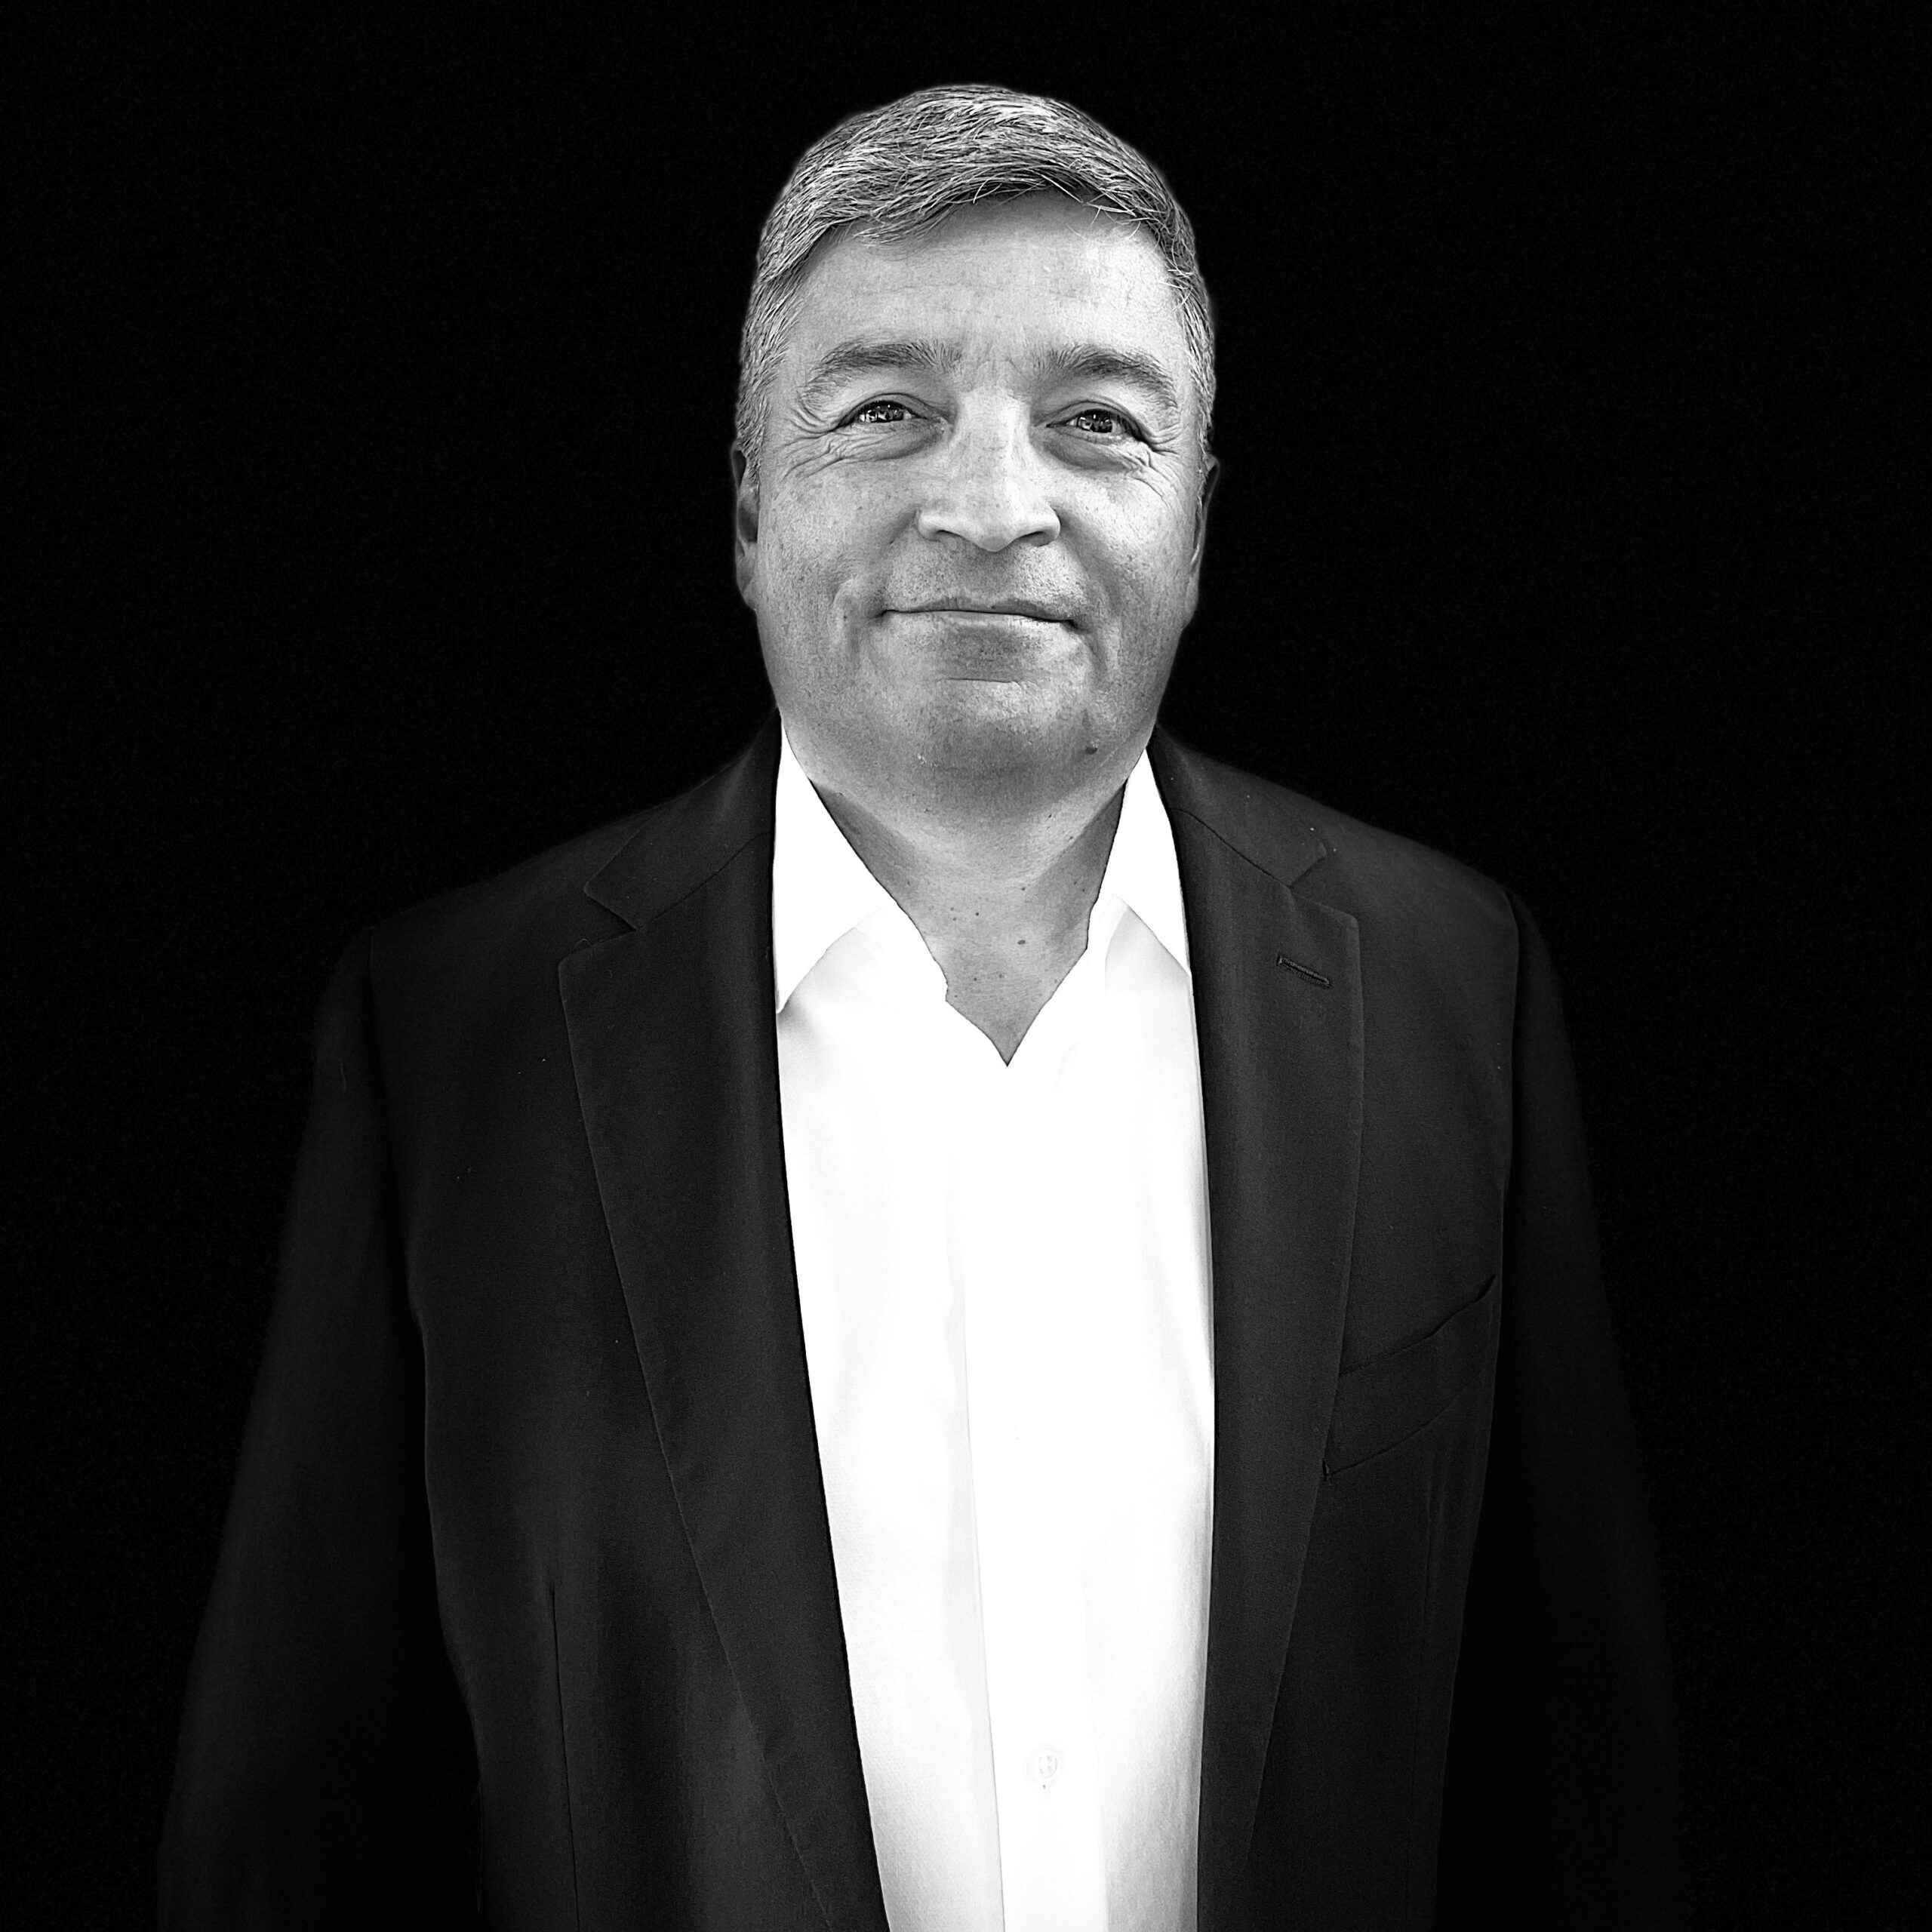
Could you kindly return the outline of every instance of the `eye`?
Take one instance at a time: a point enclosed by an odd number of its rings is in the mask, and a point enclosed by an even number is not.
[[[1121,413],[1111,408],[1094,406],[1084,408],[1064,420],[1068,426],[1097,439],[1114,440],[1138,434],[1136,426]]]
[[[884,426],[912,420],[912,412],[904,404],[890,398],[881,398],[867,402],[844,419],[843,426]]]

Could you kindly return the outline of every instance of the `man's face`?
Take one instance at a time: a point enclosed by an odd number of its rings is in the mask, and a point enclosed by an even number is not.
[[[1201,460],[1182,327],[1159,252],[1140,231],[1051,194],[961,211],[924,237],[885,244],[846,233],[814,257],[771,394],[758,488],[740,482],[737,518],[738,582],[757,619],[768,674],[794,740],[816,777],[911,795],[952,785],[1052,794],[1144,745],[1195,598],[1213,463]]]

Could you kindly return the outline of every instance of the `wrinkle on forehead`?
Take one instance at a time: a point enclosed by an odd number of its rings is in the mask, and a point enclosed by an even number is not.
[[[853,229],[830,237],[815,253],[798,288],[799,305],[788,334],[796,348],[832,310],[864,315],[881,337],[924,334],[894,323],[894,311],[902,303],[926,309],[934,296],[968,304],[967,314],[1033,289],[1057,305],[1069,300],[1095,318],[1084,332],[1105,337],[1115,332],[1103,324],[1124,324],[1134,334],[1150,329],[1186,364],[1186,334],[1164,260],[1152,238],[1137,225],[1060,198],[1036,196],[968,207],[913,235],[883,238]],[[1041,248],[1049,236],[1062,246]]]

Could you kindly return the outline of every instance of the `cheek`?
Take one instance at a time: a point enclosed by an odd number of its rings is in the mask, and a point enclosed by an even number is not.
[[[1159,638],[1186,611],[1190,587],[1191,532],[1178,531],[1171,516],[1164,515],[1121,533],[1108,546],[1108,567],[1116,615],[1127,634]]]
[[[864,568],[880,546],[875,538],[881,518],[863,491],[808,488],[790,496],[766,513],[764,545],[767,574],[773,588],[786,598],[821,603]]]

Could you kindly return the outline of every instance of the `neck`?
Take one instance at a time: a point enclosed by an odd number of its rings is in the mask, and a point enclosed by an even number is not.
[[[1074,782],[1054,788],[1031,789],[1022,780],[965,786],[942,781],[911,797],[840,768],[814,744],[792,736],[793,750],[843,835],[913,923],[947,979],[949,1001],[983,1027],[1008,1058],[1032,1019],[1084,949],[1087,926],[1112,848],[1127,780],[1145,748],[1146,737],[1085,760]]]

